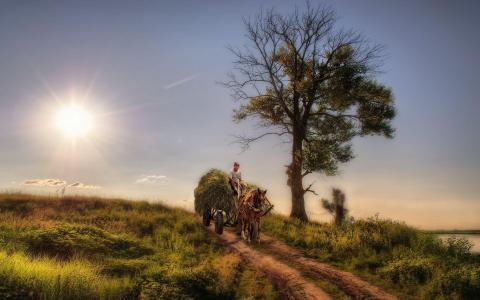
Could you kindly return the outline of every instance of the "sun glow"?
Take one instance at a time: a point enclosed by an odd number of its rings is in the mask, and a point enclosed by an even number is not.
[[[60,108],[55,116],[55,125],[66,137],[73,138],[83,136],[92,130],[94,123],[92,114],[86,110],[82,107],[77,105],[71,105]]]

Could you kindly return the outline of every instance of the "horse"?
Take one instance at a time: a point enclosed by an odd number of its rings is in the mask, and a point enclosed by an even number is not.
[[[263,190],[263,191],[259,188],[255,189],[251,189],[240,196],[238,205],[239,219],[241,227],[241,233],[242,237],[250,242],[254,239],[258,242],[260,241],[260,218],[270,211],[273,207],[268,200],[266,196],[267,190]],[[265,212],[265,208],[267,209]]]

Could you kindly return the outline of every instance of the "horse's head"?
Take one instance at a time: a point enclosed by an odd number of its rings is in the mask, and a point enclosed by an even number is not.
[[[256,191],[253,203],[253,206],[256,208],[260,208],[266,203],[268,203],[268,200],[266,196],[267,190],[261,190],[259,187]]]

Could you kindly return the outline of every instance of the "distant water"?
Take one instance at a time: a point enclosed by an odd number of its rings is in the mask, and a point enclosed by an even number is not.
[[[460,237],[468,239],[473,245],[471,251],[476,253],[480,253],[480,234],[440,234],[436,235],[438,236],[442,239],[446,239],[450,237]]]

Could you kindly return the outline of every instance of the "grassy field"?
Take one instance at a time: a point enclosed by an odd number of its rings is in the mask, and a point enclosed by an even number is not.
[[[263,225],[264,232],[304,251],[308,256],[339,267],[357,274],[371,282],[382,286],[398,295],[403,299],[480,299],[480,256],[470,253],[471,244],[465,239],[453,238],[443,241],[431,233],[423,232],[399,222],[381,219],[377,217],[347,223],[339,227],[325,223],[303,223],[287,218],[276,215],[272,215],[265,218]]]
[[[0,299],[30,298],[53,299],[196,299],[275,299],[280,297],[271,284],[260,274],[242,265],[236,255],[229,253],[196,222],[194,214],[183,210],[145,202],[81,197],[46,197],[21,194],[0,194]],[[480,256],[469,253],[470,245],[465,239],[454,238],[443,241],[431,233],[421,231],[398,222],[376,218],[355,221],[338,227],[324,223],[303,223],[272,214],[264,219],[263,230],[270,235],[304,251],[308,256],[350,271],[407,299],[474,299],[480,296]]]
[[[190,299],[194,298],[211,299],[274,299],[279,297],[270,283],[259,274],[241,265],[239,257],[227,252],[196,223],[193,214],[180,209],[169,208],[163,205],[121,200],[79,197],[45,197],[20,194],[0,194],[0,299],[28,298],[55,299]]]

